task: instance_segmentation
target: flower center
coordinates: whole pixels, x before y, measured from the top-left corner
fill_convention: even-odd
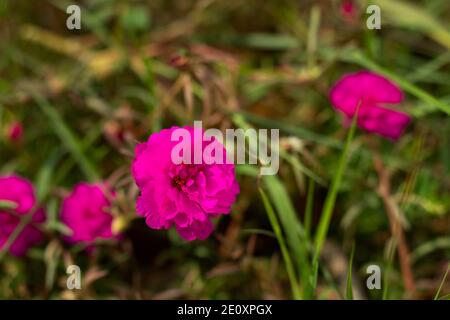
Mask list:
[[[172,186],[178,189],[178,190],[182,190],[180,189],[185,185],[186,181],[178,176],[174,176],[176,177],[173,177],[172,182]]]

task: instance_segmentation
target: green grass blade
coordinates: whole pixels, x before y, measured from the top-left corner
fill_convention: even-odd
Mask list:
[[[411,261],[414,263],[423,257],[437,250],[448,249],[450,249],[450,239],[447,237],[440,237],[423,243],[414,250],[411,254]]]
[[[3,126],[3,112],[4,108],[2,104],[0,104],[0,132],[2,132]]]
[[[309,288],[310,268],[309,262],[308,247],[305,236],[304,229],[297,217],[296,212],[288,195],[288,193],[284,186],[277,176],[264,176],[263,181],[271,200],[274,205],[277,212],[286,237],[289,248],[292,250],[293,256],[300,275],[302,287],[305,292],[310,292]]]
[[[327,146],[340,149],[342,148],[342,144],[339,140],[318,134],[314,132],[301,127],[285,123],[285,122],[269,119],[262,117],[249,113],[242,111],[237,112],[239,113],[234,113],[236,119],[237,114],[242,117],[246,120],[269,129],[272,128],[276,128],[285,133],[296,136],[302,139],[308,140]]]
[[[355,134],[356,128],[356,121],[359,108],[358,104],[356,115],[353,117],[352,124],[347,135],[347,136],[343,152],[342,152],[339,160],[338,167],[332,181],[331,188],[327,194],[321,216],[316,233],[314,242],[315,248],[314,260],[319,259],[321,250],[327,235],[333,211],[343,175],[349,156],[350,148],[351,143]]]
[[[303,295],[307,299],[311,297],[307,294],[313,293],[310,287],[310,271],[309,244],[306,238],[303,226],[298,218],[295,210],[288,193],[282,182],[278,178],[277,176],[264,176],[262,180],[274,205],[287,239],[288,247],[292,250],[294,261],[300,276]],[[234,114],[232,117],[234,123],[239,127],[245,129],[252,128],[241,114]]]
[[[255,165],[241,164],[239,164],[235,166],[236,170],[236,174],[239,175],[250,176],[256,178],[259,176],[260,172],[259,168]]]
[[[317,282],[319,270],[319,262],[317,258],[315,256],[312,263],[312,270],[311,275],[309,280],[310,282],[310,287],[313,293],[315,290],[317,286]]]
[[[287,271],[291,286],[292,292],[294,299],[301,299],[301,293],[299,288],[298,283],[293,264],[286,246],[281,229],[279,224],[275,213],[264,191],[259,187],[260,194],[269,219],[280,246],[285,265]]]
[[[305,231],[305,235],[308,240],[310,239],[313,210],[314,194],[315,184],[313,179],[309,179],[306,204],[305,209],[304,225]]]
[[[295,173],[302,173],[306,175],[320,185],[325,186],[326,186],[326,181],[302,164],[298,158],[282,149],[280,151],[280,157],[287,161],[292,167]]]
[[[47,195],[49,191],[50,187],[52,183],[52,179],[55,169],[56,164],[60,158],[61,154],[56,150],[54,150],[47,159],[42,166],[37,175],[36,185],[36,189],[38,202],[42,202]]]
[[[241,232],[244,236],[244,234],[257,235],[262,235],[273,238],[276,238],[276,236],[273,232],[266,230],[262,229],[258,229],[251,228],[247,229],[242,229]]]
[[[315,54],[317,49],[318,39],[318,32],[320,24],[320,18],[321,14],[319,6],[316,5],[312,7],[310,14],[310,21],[308,30],[307,43],[307,61],[308,67],[312,68],[315,64],[316,59]]]
[[[16,208],[17,207],[17,203],[13,201],[7,200],[0,200],[0,210],[11,210]]]
[[[389,291],[388,289],[389,287],[389,279],[390,271],[392,267],[396,249],[396,244],[395,239],[392,239],[392,240],[389,247],[387,260],[386,263],[384,275],[383,287],[382,300],[387,300]]]
[[[352,300],[354,299],[353,295],[352,278],[352,268],[354,256],[355,249],[355,245],[353,244],[351,253],[350,258],[348,264],[347,276],[346,285],[346,292],[345,296],[347,300]]]
[[[395,82],[403,89],[409,93],[415,96],[419,99],[428,104],[450,115],[450,105],[446,104],[441,101],[402,77],[393,72],[392,72],[387,69],[380,66],[373,61],[366,57],[364,54],[357,50],[353,50],[350,52],[346,52],[341,55],[341,59],[345,61],[350,62],[356,63],[366,68],[385,76]]]
[[[8,252],[11,247],[27,225],[30,223],[35,212],[33,209],[31,212],[26,215],[23,216],[20,221],[16,226],[12,233],[10,234],[0,250],[0,262],[2,261],[4,257]]]
[[[400,27],[409,29],[427,34],[431,38],[448,49],[450,49],[450,33],[446,27],[440,21],[436,19],[423,8],[415,5],[410,2],[395,0],[372,0],[371,4],[379,5],[384,16],[390,23]]]
[[[440,293],[445,282],[450,269],[450,264],[448,264],[447,269],[442,280],[438,289],[434,298],[434,300],[438,300],[439,298]]]
[[[266,50],[286,50],[291,49],[298,48],[299,44],[298,40],[296,38],[289,35],[280,34],[264,33],[252,33],[245,36],[242,36],[236,39],[236,44],[239,45],[252,48]]]
[[[49,103],[46,99],[37,93],[33,92],[33,96],[38,105],[46,116],[55,133],[61,141],[66,149],[70,152],[87,179],[92,182],[100,179],[98,172],[94,166],[83,152],[79,141],[66,124],[61,117]]]
[[[407,76],[407,79],[414,82],[415,81],[419,81],[428,77],[432,76],[432,74],[440,68],[449,63],[450,63],[450,52],[445,52],[434,59],[420,66],[413,72]]]

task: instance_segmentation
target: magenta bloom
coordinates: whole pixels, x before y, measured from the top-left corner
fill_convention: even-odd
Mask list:
[[[179,127],[172,127],[151,135],[147,141],[138,145],[135,150],[135,156],[132,167],[132,174],[141,192],[136,205],[138,214],[145,217],[147,225],[154,229],[167,229],[174,226],[181,237],[189,241],[197,239],[204,240],[212,233],[214,228],[210,218],[229,213],[239,191],[239,187],[235,177],[235,168],[233,164],[227,164],[225,160],[220,164],[202,159],[201,163],[197,164],[193,160],[175,164],[171,156],[172,150],[178,142],[171,141],[172,133]],[[191,145],[194,150],[194,129],[190,127],[184,127],[191,135]],[[203,149],[214,142],[200,141],[200,145]],[[224,158],[225,158],[225,148],[219,143]],[[200,135],[204,134],[201,129],[196,129]]]
[[[350,22],[354,20],[356,17],[356,13],[357,9],[355,4],[353,0],[343,0],[341,4],[341,9],[340,7],[342,17],[346,20]]]
[[[108,239],[116,237],[112,230],[112,225],[113,217],[109,212],[111,205],[110,199],[115,195],[105,187],[107,186],[100,184],[95,184],[79,183],[74,188],[73,192],[67,197],[63,201],[61,213],[61,221],[67,225],[72,230],[72,234],[65,239],[70,243],[84,243],[91,246],[96,239]]]
[[[21,219],[30,213],[32,216],[30,224],[26,225],[9,248],[9,252],[13,255],[17,256],[21,256],[25,255],[28,249],[42,240],[44,236],[37,226],[45,221],[45,213],[43,209],[38,209],[34,208],[36,204],[36,200],[32,184],[26,179],[13,175],[0,178],[0,201],[11,204],[7,211],[0,209],[0,248],[3,248],[14,231],[19,224]]]
[[[7,136],[10,141],[15,142],[20,141],[23,135],[23,127],[21,123],[19,122],[14,122],[9,126]]]
[[[386,104],[399,104],[403,99],[403,93],[397,86],[382,76],[366,71],[362,71],[352,74],[346,75],[337,82],[331,90],[330,98],[332,103],[335,108],[344,113],[346,117],[346,123],[350,122],[356,111],[359,102],[360,105],[357,122],[359,127],[369,132],[372,132],[394,140],[398,139],[403,133],[411,118],[410,116],[404,113],[383,107]]]

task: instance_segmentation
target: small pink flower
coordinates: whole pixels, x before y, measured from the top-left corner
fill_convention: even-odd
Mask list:
[[[110,239],[116,237],[112,230],[112,225],[113,217],[109,211],[111,207],[110,199],[115,196],[104,184],[97,184],[79,183],[74,188],[73,192],[63,200],[61,214],[61,221],[67,225],[73,233],[69,236],[64,237],[70,243],[84,243],[89,246],[93,245],[95,240],[100,239]]]
[[[175,165],[171,157],[172,150],[178,142],[171,141],[172,133],[179,128],[173,127],[150,135],[149,140],[136,146],[135,155],[132,167],[132,174],[141,192],[136,205],[138,214],[145,217],[147,225],[154,229],[168,229],[174,226],[179,234],[186,240],[205,239],[212,233],[214,227],[210,218],[229,213],[239,191],[239,187],[235,177],[235,168],[233,164],[228,164],[224,160],[221,165],[215,162],[209,165],[205,158],[198,164],[187,164],[183,162]],[[193,127],[183,127],[194,137],[194,131]],[[203,149],[213,141],[202,141]],[[225,148],[220,144],[225,159]],[[194,129],[199,130],[202,135],[202,129]],[[192,146],[194,142],[192,137]]]
[[[356,10],[357,12],[356,6],[353,0],[343,0],[341,4],[341,14],[344,19],[349,22],[353,22],[355,20],[356,16]]]
[[[11,123],[8,129],[7,136],[9,140],[13,142],[17,142],[20,141],[23,135],[23,127],[21,123],[17,121],[12,123]]]
[[[362,71],[353,74],[349,74],[340,79],[331,90],[330,97],[332,103],[335,108],[344,113],[346,124],[351,123],[351,119],[355,115],[358,104],[360,103],[357,122],[358,126],[368,132],[372,132],[394,140],[398,139],[403,133],[406,127],[411,120],[411,117],[405,113],[383,107],[386,104],[399,104],[403,99],[403,93],[397,86],[382,76],[366,71]]]
[[[35,208],[36,200],[32,184],[28,180],[11,174],[10,176],[0,177],[0,201],[11,202],[11,207],[6,210],[0,210],[0,248],[4,247],[16,228],[17,228],[21,220],[28,214],[32,214],[31,223],[26,225],[9,248],[9,252],[13,255],[17,256],[21,256],[25,255],[28,249],[41,241],[44,237],[42,231],[36,227],[45,221],[45,210]]]

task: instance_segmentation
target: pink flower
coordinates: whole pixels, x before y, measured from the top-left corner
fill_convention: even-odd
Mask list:
[[[0,177],[0,201],[10,204],[9,210],[5,209],[0,209],[0,249],[4,247],[16,228],[17,228],[21,220],[28,215],[32,215],[31,219],[31,223],[27,224],[15,239],[11,246],[9,247],[9,251],[12,255],[19,256],[25,255],[28,249],[39,242],[43,239],[43,234],[37,226],[45,221],[45,210],[35,208],[36,200],[32,184],[28,180],[11,174],[10,176]]]
[[[23,127],[21,123],[17,121],[12,123],[11,123],[8,129],[7,136],[10,141],[15,142],[20,141],[23,135]]]
[[[351,120],[355,113],[358,105],[360,103],[357,122],[358,126],[368,132],[372,132],[394,140],[398,139],[403,133],[406,127],[412,118],[405,113],[386,108],[385,109],[384,104],[399,104],[403,99],[402,91],[394,84],[382,76],[366,71],[363,71],[352,74],[346,75],[337,82],[331,90],[330,97],[331,101],[335,108],[344,113],[346,117],[345,123],[351,123]]]
[[[104,184],[97,184],[79,183],[74,188],[73,192],[67,197],[63,201],[61,213],[61,221],[67,225],[73,233],[65,238],[70,243],[84,243],[88,245],[93,245],[95,240],[100,239],[108,239],[116,237],[112,230],[112,225],[113,217],[109,212],[111,205],[110,199],[115,196]]]
[[[172,133],[179,127],[173,127],[150,135],[149,140],[136,146],[135,155],[132,167],[132,174],[141,192],[136,205],[138,214],[145,217],[147,225],[154,229],[167,229],[174,226],[181,237],[187,240],[205,239],[213,232],[213,225],[210,218],[229,213],[239,191],[239,186],[235,178],[235,168],[233,164],[227,164],[225,160],[220,164],[208,161],[203,158],[200,164],[186,164],[186,162],[193,163],[195,161],[186,161],[175,165],[171,157],[172,149],[179,143],[171,140]],[[214,142],[202,140],[201,145],[202,149]],[[194,137],[194,129],[190,127],[184,127],[190,134]],[[226,156],[224,147],[219,144],[223,154],[223,160]],[[203,134],[202,129],[195,129],[199,135]],[[191,138],[191,145],[194,146],[194,138]]]
[[[341,4],[341,14],[344,19],[349,22],[353,22],[355,20],[356,16],[356,6],[353,0],[343,0]]]

